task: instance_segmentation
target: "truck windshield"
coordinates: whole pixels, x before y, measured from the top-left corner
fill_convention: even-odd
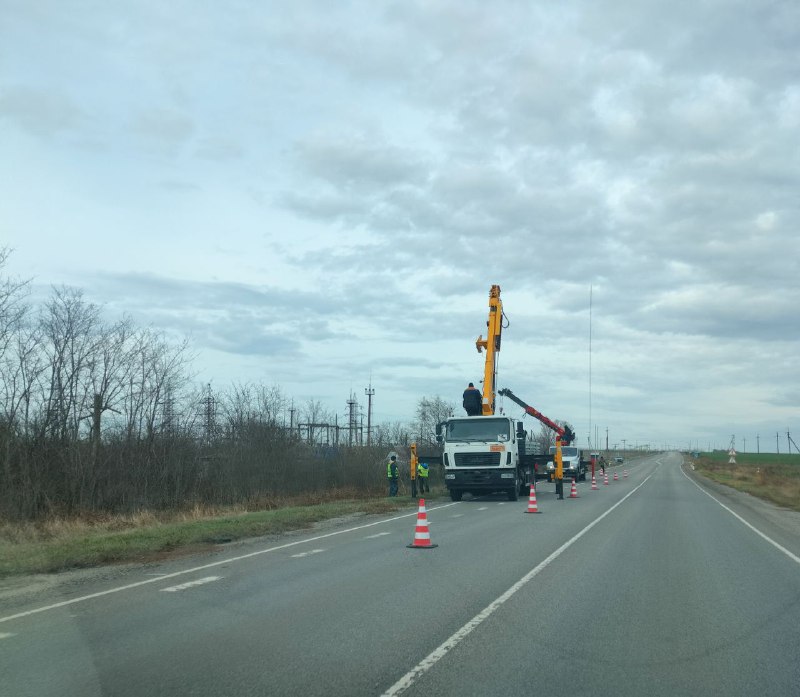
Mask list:
[[[562,457],[573,457],[577,456],[579,450],[575,447],[564,447],[562,446],[561,450],[562,454]],[[555,454],[555,446],[550,446],[549,452],[551,455]]]
[[[468,420],[451,421],[447,423],[446,440],[475,441],[508,441],[510,437],[510,421],[505,419],[476,418]]]

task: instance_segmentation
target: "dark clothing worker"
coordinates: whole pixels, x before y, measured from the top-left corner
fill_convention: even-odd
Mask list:
[[[468,387],[463,394],[463,406],[468,416],[478,416],[482,414],[482,396],[479,390],[477,390],[472,382],[470,382]]]
[[[389,496],[398,496],[398,468],[395,454],[394,456],[393,454],[387,464],[387,476],[389,484]]]

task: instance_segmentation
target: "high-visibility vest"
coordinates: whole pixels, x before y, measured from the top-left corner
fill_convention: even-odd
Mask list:
[[[389,461],[387,465],[387,478],[394,479],[392,478],[397,478],[397,465],[396,461]],[[394,474],[392,471],[392,467],[394,464],[395,470]]]
[[[420,477],[427,478],[429,474],[429,469],[426,463],[420,463],[417,472]]]

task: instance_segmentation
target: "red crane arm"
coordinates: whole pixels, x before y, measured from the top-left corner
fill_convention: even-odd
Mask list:
[[[574,439],[574,434],[570,428],[560,426],[537,410],[520,399],[509,389],[503,388],[498,391],[498,394],[509,398],[520,406],[529,414],[556,432],[556,433],[565,445],[570,444]]]

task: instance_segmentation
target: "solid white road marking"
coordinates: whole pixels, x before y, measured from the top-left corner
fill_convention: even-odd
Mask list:
[[[356,531],[418,515],[416,509],[414,512],[346,529],[328,533],[311,538],[300,540],[234,557],[179,571],[117,587],[67,600],[0,618],[0,623],[6,622],[77,603],[131,589],[163,580],[193,573],[199,571],[224,565],[299,545],[316,541],[334,536]],[[458,504],[454,502],[438,506],[429,510],[437,510]]]
[[[315,549],[309,551],[291,555],[292,558],[301,558],[314,554],[320,553],[326,551],[322,549]]]
[[[215,576],[210,576],[166,588],[160,589],[163,592],[175,592],[184,590],[201,585],[203,585],[220,579],[223,577]]]
[[[9,638],[15,636],[15,634],[13,633],[0,633],[0,640]]]
[[[391,533],[389,532],[381,532],[375,534],[364,537],[363,539],[373,539],[378,538],[384,536],[391,535]]]
[[[793,561],[800,564],[800,557],[799,557],[763,533],[727,506],[714,497],[688,476],[681,467],[682,474],[701,491],[708,496],[741,522],[766,541],[783,553]]]
[[[481,511],[488,510],[488,507],[484,506],[485,507],[479,507],[477,510]]]
[[[407,673],[384,693],[381,697],[391,697],[399,695],[413,685],[416,680],[430,669],[460,643],[474,630],[531,580],[543,570],[581,537],[635,493],[650,479],[658,468],[658,467],[640,484],[614,505],[585,527],[573,537],[561,546],[513,585],[505,592],[458,630],[437,648]]]

